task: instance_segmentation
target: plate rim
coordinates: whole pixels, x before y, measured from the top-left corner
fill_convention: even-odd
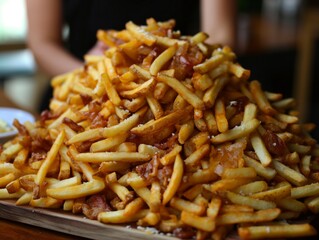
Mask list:
[[[29,111],[18,108],[10,107],[4,107],[0,106],[0,112],[5,111],[10,111],[24,114],[25,115],[33,122],[35,122],[35,116],[30,112]],[[13,130],[8,132],[0,133],[0,139],[4,139],[10,137],[11,137],[17,134],[19,132],[15,129]],[[8,122],[8,123],[11,127],[12,125],[13,124]],[[1,119],[1,115],[0,117]]]

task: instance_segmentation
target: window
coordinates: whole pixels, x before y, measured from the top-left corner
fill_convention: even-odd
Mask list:
[[[24,42],[26,38],[27,26],[27,22],[25,4],[25,0],[1,0],[0,3],[0,44],[9,43]]]

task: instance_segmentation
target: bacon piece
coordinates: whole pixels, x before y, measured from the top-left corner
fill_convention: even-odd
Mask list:
[[[100,194],[99,195],[95,194],[97,195],[93,195],[86,200],[86,201],[82,206],[82,210],[84,215],[90,219],[92,220],[96,220],[99,213],[101,212],[110,211],[112,210],[110,206],[107,204],[105,196]]]
[[[281,156],[286,155],[289,151],[284,141],[274,133],[272,131],[268,130],[266,130],[262,136],[262,138],[268,151],[272,154],[276,155],[277,156]]]
[[[182,239],[193,239],[194,235],[195,237],[196,232],[195,230],[189,227],[182,227],[174,229],[173,233],[175,237]]]
[[[76,132],[83,132],[85,129],[81,126],[79,125],[69,118],[65,117],[63,120],[63,123],[70,127],[70,128]]]
[[[17,128],[18,131],[20,135],[27,136],[28,134],[28,132],[25,126],[20,123],[17,119],[14,119],[13,124],[14,127]]]

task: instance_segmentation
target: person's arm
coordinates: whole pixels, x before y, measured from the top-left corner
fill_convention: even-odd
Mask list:
[[[209,34],[209,38],[207,41],[211,43],[220,43],[224,45],[227,45],[231,47],[235,47],[236,37],[236,0],[201,0],[201,15],[200,13],[201,19],[201,31],[205,32]]]
[[[39,66],[44,72],[50,76],[54,76],[60,74],[73,70],[82,66],[83,63],[70,54],[63,46],[62,33],[63,22],[62,21],[62,4],[61,0],[26,0],[28,23],[28,44]]]

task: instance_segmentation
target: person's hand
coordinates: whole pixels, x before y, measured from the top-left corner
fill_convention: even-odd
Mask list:
[[[97,41],[95,45],[86,53],[89,55],[103,55],[104,53],[109,47],[106,45],[101,41]]]

